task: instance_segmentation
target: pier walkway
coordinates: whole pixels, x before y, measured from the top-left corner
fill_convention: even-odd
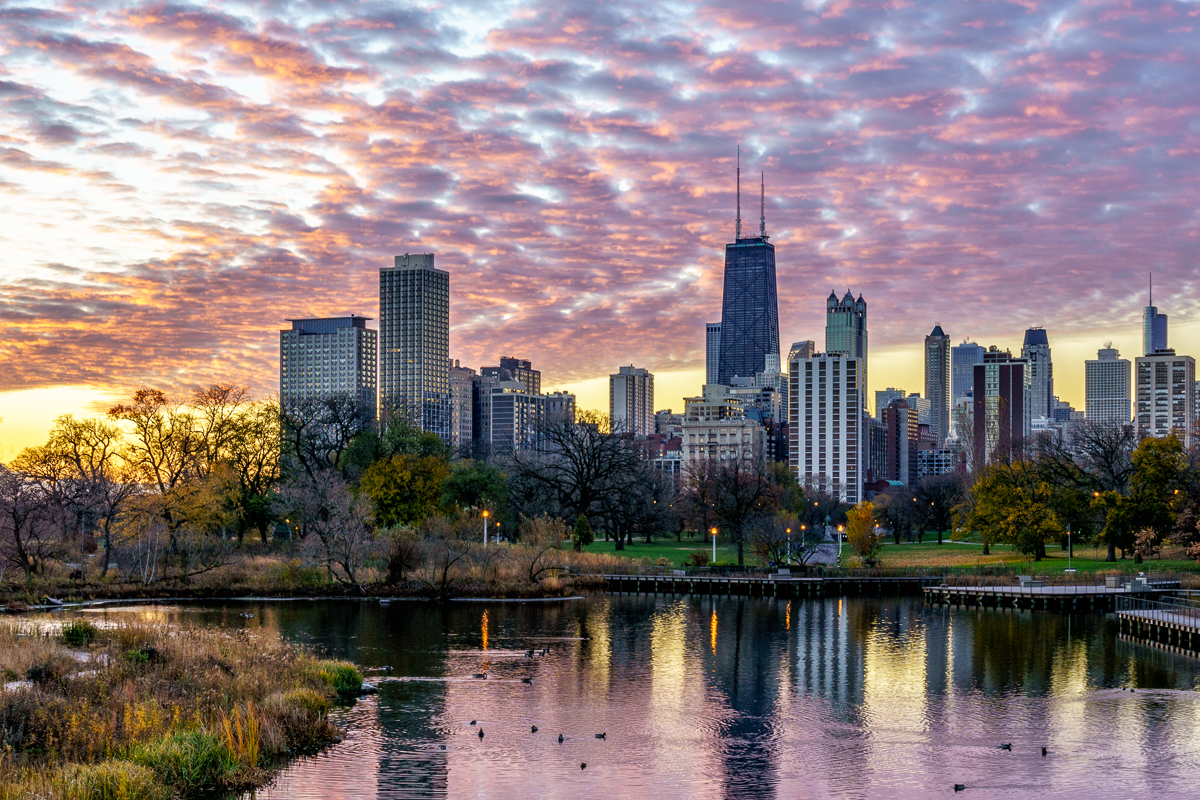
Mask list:
[[[603,574],[606,591],[615,592],[658,594],[740,595],[792,599],[847,595],[919,594],[923,587],[940,583],[944,578],[919,576],[805,577],[786,574],[770,574],[754,576],[738,575],[702,575],[688,574],[682,570],[676,570],[663,574]]]
[[[1133,596],[1155,599],[1163,597],[1180,588],[1178,580],[1151,580],[1135,579],[1127,582],[1092,583],[1073,580],[1047,585],[1042,581],[1028,580],[1019,585],[948,585],[928,586],[923,589],[925,602],[933,604],[1009,609],[1110,612],[1116,610],[1117,598]]]
[[[1116,599],[1115,609],[1120,625],[1120,633],[1123,638],[1157,646],[1173,651],[1193,655],[1200,652],[1200,607],[1191,604],[1186,598],[1166,597],[1155,600],[1136,596],[1127,596]]]

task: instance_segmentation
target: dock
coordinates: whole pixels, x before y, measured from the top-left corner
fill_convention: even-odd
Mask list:
[[[853,596],[919,594],[924,587],[941,582],[941,577],[904,576],[894,577],[853,576],[807,577],[778,574],[755,576],[734,575],[726,576],[693,575],[680,570],[671,573],[647,575],[637,574],[603,574],[606,592],[647,594],[773,597],[794,599],[849,595]]]
[[[1200,654],[1200,608],[1191,605],[1186,598],[1168,597],[1154,600],[1138,596],[1127,596],[1116,599],[1115,610],[1119,622],[1121,638],[1155,646],[1174,652],[1192,655]]]
[[[1123,583],[1096,584],[1072,581],[1047,585],[1042,581],[1026,581],[1019,585],[948,585],[928,586],[923,589],[925,602],[935,605],[947,605],[969,607],[1066,612],[1081,611],[1105,613],[1115,611],[1119,598],[1136,597],[1154,600],[1168,596],[1180,588],[1179,580],[1163,580],[1155,581],[1138,579]]]

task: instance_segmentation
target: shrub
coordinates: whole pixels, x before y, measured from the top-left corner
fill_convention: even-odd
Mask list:
[[[87,621],[79,620],[65,624],[62,629],[62,636],[65,642],[69,645],[77,647],[87,646],[91,642],[97,638],[99,631],[94,625]]]
[[[156,782],[153,772],[145,767],[126,761],[107,761],[96,764],[70,766],[54,783],[57,796],[63,800],[169,800],[171,793]]]
[[[319,682],[329,687],[339,694],[357,694],[361,689],[363,680],[362,676],[354,665],[348,662],[327,660],[318,662],[310,668],[309,674]]]
[[[238,759],[226,743],[211,733],[200,730],[191,730],[172,734],[149,744],[135,747],[129,755],[131,761],[152,771],[161,782],[170,786],[188,790],[218,786],[228,783],[239,766]]]
[[[580,514],[575,522],[573,536],[575,551],[581,551],[583,547],[593,544],[594,539],[594,532],[586,515]]]
[[[670,559],[664,556],[659,556],[655,561],[655,565],[661,567],[672,566],[674,562]]]
[[[685,564],[689,566],[701,567],[709,565],[710,555],[708,551],[704,549],[700,549],[692,552],[685,558]]]

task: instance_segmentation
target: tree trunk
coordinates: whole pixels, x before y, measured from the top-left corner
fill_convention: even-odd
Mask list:
[[[1140,552],[1135,552],[1134,564],[1140,564],[1144,563],[1143,558]]]
[[[614,526],[613,537],[615,541],[615,551],[622,551],[625,549],[624,536],[618,527]],[[606,542],[608,538],[608,533],[606,530]]]
[[[939,545],[943,545],[943,533],[939,525],[937,532],[938,539],[937,544]]]
[[[743,542],[740,537],[737,541],[737,563],[739,567],[744,565],[744,561]]]
[[[1105,561],[1108,562],[1116,562],[1115,549],[1115,544],[1110,540],[1107,545],[1107,555]]]
[[[982,555],[990,555],[989,543],[985,539],[983,546]]]
[[[896,545],[901,545],[901,537],[900,530],[899,526],[892,525],[892,528],[894,540]]]

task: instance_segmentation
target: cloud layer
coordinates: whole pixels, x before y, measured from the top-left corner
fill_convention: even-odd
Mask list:
[[[1200,247],[1200,6],[1193,2],[723,2],[468,2],[423,6],[384,2],[216,2],[195,6],[102,0],[88,3],[0,4],[0,316],[0,390],[64,384],[189,386],[229,378],[269,392],[277,381],[277,333],[286,317],[377,312],[377,270],[398,253],[433,251],[452,276],[452,355],[475,367],[505,354],[532,358],[554,385],[610,372],[621,362],[667,370],[698,367],[703,361],[703,322],[719,317],[722,247],[733,236],[735,147],[742,144],[747,226],[757,227],[757,173],[767,173],[766,223],[778,247],[782,337],[823,339],[822,300],[849,285],[867,296],[873,349],[919,341],[937,320],[951,334],[998,335],[1045,323],[1053,337],[1136,324],[1151,269],[1165,310],[1177,318],[1195,315]]]

